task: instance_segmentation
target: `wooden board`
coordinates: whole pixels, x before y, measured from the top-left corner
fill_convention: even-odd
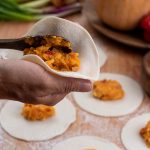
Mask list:
[[[90,114],[86,112],[81,109],[73,102],[77,110],[77,119],[75,123],[62,135],[50,140],[41,142],[27,142],[16,139],[7,134],[1,127],[0,129],[0,150],[51,150],[52,146],[58,142],[73,136],[80,135],[93,135],[101,137],[106,139],[117,144],[122,150],[126,150],[125,149],[121,142],[120,135],[121,130],[124,125],[129,119],[142,113],[150,111],[150,99],[145,95],[145,99],[142,105],[138,110],[131,114],[123,117],[115,118],[110,118],[100,117]],[[78,14],[66,18],[79,23],[85,27],[89,32],[92,36],[97,45],[98,49],[102,49],[107,55],[108,59],[104,66],[102,67],[101,71],[105,72],[109,72],[120,73],[131,77],[140,82],[142,57],[143,57],[144,53],[136,49],[119,44],[107,38],[100,34],[89,25],[84,15]],[[27,30],[33,23],[6,22],[0,22],[0,38],[12,38],[19,37],[27,31]],[[0,109],[1,109],[5,101],[0,101]],[[69,96],[72,101],[74,100]]]

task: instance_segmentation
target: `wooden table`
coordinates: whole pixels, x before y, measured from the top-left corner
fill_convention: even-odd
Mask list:
[[[50,140],[41,142],[27,142],[15,139],[9,135],[0,128],[0,150],[50,150],[52,146],[56,143],[73,136],[80,135],[93,135],[101,137],[107,139],[112,142],[116,143],[122,150],[126,150],[125,149],[121,142],[120,135],[121,130],[125,123],[132,117],[136,116],[145,112],[150,112],[150,103],[149,98],[145,95],[145,100],[138,110],[131,114],[123,117],[114,118],[110,118],[100,117],[90,114],[86,112],[81,109],[73,102],[76,107],[77,111],[77,119],[75,123],[62,135]],[[120,73],[131,77],[140,82],[141,72],[141,66],[142,60],[144,53],[140,50],[120,44],[107,38],[100,34],[92,28],[86,19],[84,15],[77,14],[66,18],[79,23],[83,26],[88,30],[98,45],[98,49],[102,49],[107,55],[108,59],[104,66],[102,67],[101,72],[109,72]],[[19,37],[27,31],[29,27],[31,27],[33,23],[6,22],[0,22],[0,38],[15,38]],[[1,107],[3,102],[1,102],[0,105]],[[73,97],[69,96],[71,99]]]

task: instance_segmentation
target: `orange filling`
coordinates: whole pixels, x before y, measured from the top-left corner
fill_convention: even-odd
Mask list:
[[[78,71],[80,67],[80,65],[79,54],[71,51],[69,52],[65,52],[65,50],[66,48],[72,50],[71,43],[67,41],[60,37],[52,36],[50,37],[45,39],[41,44],[41,45],[35,48],[34,47],[26,48],[24,49],[24,53],[25,55],[29,54],[33,54],[37,55],[43,59],[51,68],[56,70],[59,71]],[[31,40],[30,42],[32,42]]]
[[[140,134],[143,139],[145,142],[148,148],[150,148],[150,120],[145,127],[140,130]]]
[[[23,115],[25,119],[32,121],[40,120],[44,120],[55,115],[55,108],[51,106],[41,105],[25,104],[24,105],[24,106],[22,110],[22,115]]]
[[[98,80],[100,81],[95,81],[93,85],[93,96],[101,100],[119,100],[123,98],[124,96],[124,92],[122,88],[122,87],[118,81],[112,80]]]

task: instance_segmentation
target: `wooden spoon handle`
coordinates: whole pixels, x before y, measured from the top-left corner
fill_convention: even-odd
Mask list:
[[[25,43],[23,39],[24,38],[19,38],[21,39],[0,39],[0,48],[5,48],[12,49],[23,50],[24,46],[25,48]]]

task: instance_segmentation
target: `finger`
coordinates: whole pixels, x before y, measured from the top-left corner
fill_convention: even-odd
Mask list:
[[[36,103],[38,104],[42,104],[52,106],[56,105],[57,103],[64,99],[64,98],[67,94],[68,93],[65,93],[61,94],[55,94],[42,97],[37,98]]]
[[[90,80],[79,79],[73,78],[65,78],[62,83],[61,86],[62,86],[62,90],[67,93],[74,91],[79,92],[87,92],[92,90],[92,84]]]

